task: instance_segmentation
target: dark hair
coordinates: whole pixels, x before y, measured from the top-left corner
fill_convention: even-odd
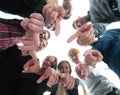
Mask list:
[[[51,67],[55,69],[56,71],[57,67],[57,57],[53,56],[51,56],[55,58],[55,59]]]
[[[69,19],[71,17],[71,13],[70,15],[66,16],[65,16],[62,18],[66,20]]]
[[[52,24],[49,26],[45,24],[46,28],[52,31],[55,31],[55,26],[56,25]]]
[[[72,71],[70,63],[66,60],[63,60],[59,62],[58,66],[58,70],[60,70],[60,68],[61,64],[66,63],[69,65],[70,71],[70,75]]]
[[[43,31],[46,31],[48,34],[48,38],[46,39],[50,39],[50,34],[51,36],[50,31],[46,30]]]

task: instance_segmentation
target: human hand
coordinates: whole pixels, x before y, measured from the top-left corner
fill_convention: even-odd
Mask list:
[[[32,13],[30,16],[30,18],[26,18],[22,21],[20,22],[22,23],[20,23],[23,28],[27,31],[34,33],[42,33],[44,30],[44,25],[45,27],[44,23],[44,19],[42,15],[38,13]]]
[[[23,45],[24,46],[19,46],[19,49],[28,51],[32,50],[36,50],[38,47],[40,43],[40,40],[39,35],[35,34],[34,35],[30,34],[28,34],[22,37],[22,41],[21,41]]]
[[[30,34],[28,34],[23,37],[21,42],[23,45],[18,47],[18,50],[19,48],[22,52],[23,56],[27,55],[31,55],[33,59],[37,60],[36,51],[40,43],[39,36],[36,32],[34,35]]]
[[[23,46],[19,46],[19,49],[22,50],[22,54],[25,55],[30,55],[34,58],[33,59],[37,60],[36,52],[38,45],[39,47],[40,42],[39,38],[39,34],[43,32],[44,30],[44,19],[42,15],[38,13],[32,13],[30,16],[30,18],[26,18],[22,21],[21,22],[21,26],[27,31],[25,35],[22,39]]]
[[[85,80],[89,74],[90,72],[90,70],[89,65],[85,64],[79,64],[78,67],[77,65],[75,69],[77,74],[80,78]]]
[[[68,43],[72,42],[76,37],[77,39],[77,41],[79,45],[88,45],[92,44],[95,40],[95,36],[92,30],[93,30],[92,27],[93,29],[93,25],[91,24],[85,24],[81,26],[77,31],[77,32],[72,35],[67,41]]]
[[[23,67],[23,71],[21,72],[26,73],[34,73],[38,74],[40,70],[40,67],[39,62],[40,64],[39,60],[30,59],[30,60],[25,63]]]
[[[97,50],[88,50],[84,53],[85,59],[85,63],[91,66],[95,66],[97,62],[101,61],[103,58],[102,54]]]
[[[56,4],[48,4],[44,6],[43,9],[43,14],[45,17],[45,23],[47,28],[48,26],[48,28],[52,26],[55,26],[55,34],[57,37],[60,33],[60,23],[63,17],[65,12],[64,13],[64,8]]]
[[[59,75],[57,71],[54,69],[50,67],[48,67],[42,75],[37,81],[37,83],[40,83],[45,79],[49,78],[47,84],[47,86],[51,87],[53,85],[57,83],[58,83],[59,79]]]
[[[75,80],[74,79],[70,74],[66,73],[62,73],[60,76],[60,80],[59,81],[64,87],[68,89],[72,89],[73,88],[75,84]]]

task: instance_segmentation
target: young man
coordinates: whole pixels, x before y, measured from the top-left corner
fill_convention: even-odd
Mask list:
[[[72,48],[70,49],[68,54],[70,58],[72,61],[73,62],[76,64],[78,64],[76,68],[76,72],[80,78],[85,78],[84,82],[85,82],[88,88],[88,90],[90,94],[91,95],[120,95],[120,90],[118,85],[117,85],[113,82],[107,77],[104,74],[107,73],[105,74],[110,73],[112,74],[110,70],[107,66],[103,65],[102,67],[102,63],[96,66],[91,68],[91,71],[88,70],[90,67],[87,63],[83,64],[85,63],[80,62],[80,53],[78,49],[76,48]],[[113,76],[111,77],[114,77],[114,73]],[[87,68],[88,66],[89,68]],[[103,75],[103,71],[104,73]],[[81,71],[83,72],[80,72]],[[87,74],[88,73],[90,74]]]
[[[119,47],[120,47],[118,43],[119,43],[120,40],[119,37],[120,34],[119,33],[120,29],[119,28],[117,29],[111,29],[107,31],[103,34],[103,36],[98,39],[96,39],[94,33],[92,31],[92,25],[90,24],[85,24],[87,25],[83,25],[80,30],[79,30],[74,34],[72,35],[68,41],[69,42],[70,42],[76,38],[77,36],[77,41],[79,45],[92,45],[92,49],[94,50],[89,50],[87,54],[91,55],[92,56],[90,60],[89,58],[88,61],[92,66],[92,63],[94,63],[93,65],[97,64],[95,63],[101,60],[92,60],[95,59],[100,59],[98,58],[102,59],[103,57],[103,60],[109,67],[111,69],[120,77],[120,70],[119,59],[120,59],[118,55],[119,55],[120,51]]]
[[[93,29],[96,37],[99,37],[105,32],[106,28],[105,30],[105,25],[109,25],[108,24],[113,22],[118,21],[120,20],[120,1],[118,0],[89,0],[90,10],[88,11],[88,15],[82,17],[78,17],[78,18],[74,20],[73,25],[73,27],[77,29],[78,28],[84,24],[89,23],[87,22],[92,22],[93,24]]]

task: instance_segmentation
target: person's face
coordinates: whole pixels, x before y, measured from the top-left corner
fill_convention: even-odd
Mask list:
[[[52,66],[53,62],[55,61],[55,57],[51,56],[47,56],[44,61],[43,64],[43,68],[45,68],[45,69]]]
[[[43,33],[40,33],[40,38],[49,39],[50,34],[49,31],[45,30],[44,31]]]
[[[79,20],[80,17],[77,18],[79,19],[76,19],[73,23],[74,30],[75,29],[79,29],[81,26],[81,22],[84,22]]]
[[[55,24],[54,23],[48,24],[46,23],[45,25],[47,29],[50,29],[48,30],[54,31],[55,29]]]
[[[60,73],[66,73],[70,74],[70,68],[68,63],[65,62],[61,64],[59,69]]]
[[[43,49],[44,48],[47,46],[47,40],[45,39],[40,39],[40,45]]]
[[[71,54],[71,59],[74,63],[78,64],[80,62],[79,59],[78,54],[74,53]]]
[[[48,42],[47,41],[46,39],[40,38],[40,44],[38,48],[37,47],[37,51],[41,50],[46,47]]]
[[[63,18],[66,19],[68,19],[72,14],[72,6],[70,2],[68,1],[69,2],[65,1],[67,2],[63,3],[64,11],[65,9],[65,14]]]

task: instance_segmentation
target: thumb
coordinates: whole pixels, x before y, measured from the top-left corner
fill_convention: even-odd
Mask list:
[[[23,29],[28,30],[28,25],[30,20],[27,18],[25,18],[25,19],[21,21],[20,25],[21,25]]]

